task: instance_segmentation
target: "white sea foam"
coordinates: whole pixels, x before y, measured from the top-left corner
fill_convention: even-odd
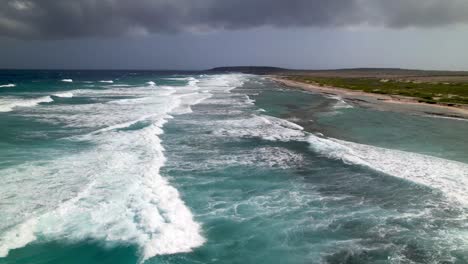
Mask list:
[[[209,98],[212,96],[210,93],[186,93],[188,94],[183,94],[178,96],[178,100],[180,101],[179,106],[175,109],[173,111],[174,113],[179,114],[185,114],[193,112],[191,108],[192,105],[196,105]]]
[[[333,95],[329,95],[331,96],[327,96],[328,98],[333,99],[337,101],[335,105],[333,106],[335,110],[336,109],[344,109],[353,108],[353,106],[348,103],[339,96]]]
[[[301,166],[303,163],[304,157],[300,154],[289,150],[285,148],[275,147],[258,147],[247,151],[249,152],[235,153],[235,152],[229,155],[225,155],[214,157],[210,160],[209,165],[222,166],[224,167],[229,166],[250,166],[274,168],[289,168],[295,166]],[[206,166],[206,164],[200,164],[200,166]]]
[[[360,165],[394,176],[433,188],[442,192],[448,197],[468,207],[468,164],[457,162],[420,154],[365,145],[310,134],[303,131],[302,127],[282,119],[257,114],[257,115],[235,117],[220,121],[211,122],[214,129],[214,134],[219,136],[240,137],[251,137],[269,140],[287,141],[291,140],[308,141],[313,150],[327,157],[340,160],[346,163]],[[233,107],[239,104],[246,106],[250,103],[235,97],[229,97],[225,96],[208,100],[204,103],[225,105]],[[338,102],[335,108],[352,108],[342,98],[334,97]]]
[[[109,103],[57,105],[35,109],[34,113],[39,120],[52,119],[66,124],[72,127],[89,128],[87,134],[66,139],[72,141],[87,141],[96,147],[81,152],[65,153],[53,159],[27,163],[1,170],[0,175],[4,175],[0,192],[0,199],[8,197],[10,204],[0,204],[4,218],[0,225],[0,256],[6,256],[11,249],[22,247],[37,239],[41,241],[67,240],[72,242],[89,239],[96,239],[112,245],[117,243],[136,244],[141,250],[142,260],[161,254],[171,254],[190,251],[204,243],[200,225],[194,220],[190,210],[186,207],[179,194],[159,172],[165,161],[164,152],[160,137],[164,123],[182,108],[189,107],[204,100],[211,93],[187,92],[175,92],[169,89],[154,89],[146,87],[138,87],[134,89],[74,90],[73,93],[98,98],[125,96],[138,96],[138,98],[126,98]],[[145,122],[145,125],[134,129],[127,129],[139,122]],[[206,86],[202,89],[219,89],[219,87]]]
[[[246,98],[245,103],[250,105],[254,105],[256,101],[253,99],[252,99],[247,95],[245,95]]]
[[[156,83],[152,81],[150,81],[146,83],[150,86],[156,86]]]
[[[52,101],[54,100],[49,96],[43,96],[45,97],[33,98],[29,98],[27,99],[15,97],[6,97],[0,98],[0,112],[9,112],[16,108],[21,107],[33,107],[41,103],[53,102]]]
[[[265,115],[252,115],[250,118],[234,119],[216,122],[216,126],[220,127],[214,132],[215,135],[219,135],[252,138],[261,138],[266,140],[281,141],[286,141],[302,139],[305,135],[302,127],[286,120]]]
[[[152,98],[150,97],[142,97],[140,98],[128,98],[116,100],[113,100],[106,103],[109,104],[114,104],[129,105],[133,105],[137,103],[142,103],[147,102],[152,100]]]
[[[61,92],[63,93],[59,93],[53,94],[53,96],[65,98],[70,98],[74,96],[75,95],[71,92]]]
[[[468,207],[468,164],[415,153],[389,149],[366,145],[349,142],[336,139],[319,137],[314,135],[309,135],[308,141],[313,150],[327,157],[341,160],[346,163],[361,165],[397,177],[401,178],[442,191],[446,196]]]
[[[0,88],[9,88],[17,86],[16,85],[11,83],[10,84],[0,85]]]
[[[110,85],[110,87],[130,87],[133,85],[123,84],[112,84],[114,85]]]
[[[199,80],[193,77],[172,77],[170,78],[163,78],[166,80],[184,81],[187,81],[187,85],[190,86],[196,86],[199,81]],[[216,78],[219,78],[219,76],[216,76]]]
[[[63,79],[60,81],[65,82],[69,82],[70,83],[74,81],[71,79]]]
[[[196,86],[199,81],[198,79],[191,77],[189,77],[188,80],[188,85],[194,87],[192,86]]]
[[[256,111],[254,101],[248,95],[236,93],[231,93],[232,89],[242,86],[249,76],[247,75],[229,74],[220,76],[210,77],[203,79],[197,84],[203,93],[205,87],[209,87],[209,91],[211,95],[208,100],[203,101],[204,104],[211,105],[216,105],[216,114],[227,115],[222,120],[210,121],[205,124],[213,129],[213,134],[217,136],[222,136],[246,138],[259,138],[267,140],[280,141],[286,141],[304,138],[305,134],[302,127],[286,120],[265,115],[253,114],[246,116],[245,112]]]
[[[301,141],[308,141],[313,150],[327,157],[340,160],[349,164],[357,164],[397,177],[401,178],[442,191],[448,197],[468,207],[468,164],[457,162],[420,154],[359,144],[305,133],[301,127],[289,121],[260,114],[248,117],[234,118],[221,121],[213,122],[215,129],[214,135],[241,137],[255,137],[269,140],[288,141],[292,140]],[[206,103],[224,104],[233,106],[237,103],[248,105],[249,101],[234,100],[230,98],[214,99]],[[339,102],[334,108],[352,108],[340,97],[332,97]]]
[[[160,118],[159,123],[138,131],[101,133],[91,139],[100,145],[96,150],[70,157],[48,164],[50,168],[42,176],[51,181],[64,182],[62,172],[69,172],[66,178],[81,179],[85,187],[80,189],[76,195],[56,208],[29,219],[6,232],[0,239],[0,256],[5,256],[11,249],[24,246],[39,237],[43,240],[59,240],[79,241],[83,239],[97,239],[110,244],[119,243],[132,243],[140,246],[143,260],[159,254],[169,254],[189,251],[204,243],[199,224],[194,221],[192,215],[181,199],[177,191],[158,173],[165,161],[159,135],[163,132],[161,127],[165,120]],[[43,190],[39,190],[32,194],[37,198],[48,194]],[[36,168],[30,167],[25,173],[31,173]]]
[[[32,241],[36,240],[37,238],[34,233],[34,228],[37,224],[36,219],[31,219],[19,225],[13,230],[6,232],[0,239],[1,244],[0,245],[0,257],[6,257],[9,251],[15,249],[23,247],[30,243]]]
[[[146,115],[139,118],[135,120],[130,121],[117,124],[109,126],[106,127],[95,131],[91,133],[92,135],[119,129],[128,128],[133,125],[138,123],[139,122],[143,122],[143,121],[151,119],[153,117],[158,117],[158,115],[157,114],[153,114],[151,115]],[[166,118],[171,118],[171,116],[167,115]]]
[[[246,75],[242,74],[227,74],[225,75],[218,75],[207,77],[203,79],[199,80],[195,80],[189,81],[189,87],[191,84],[195,84],[200,87],[209,87],[210,91],[215,93],[218,92],[223,92],[223,93],[231,91],[231,90],[242,86],[245,81]]]
[[[111,84],[115,82],[111,80],[102,80],[98,82],[103,83],[111,83]]]
[[[164,78],[164,80],[192,80],[196,78],[191,77],[170,77],[168,78]]]

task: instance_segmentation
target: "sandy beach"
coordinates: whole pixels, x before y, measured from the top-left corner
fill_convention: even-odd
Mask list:
[[[351,90],[334,87],[325,86],[321,86],[294,81],[282,78],[279,76],[269,76],[270,79],[284,86],[291,88],[297,88],[312,92],[339,96],[344,100],[351,104],[372,108],[380,110],[402,112],[408,112],[416,114],[436,116],[438,117],[468,119],[468,107],[458,106],[449,106],[437,104],[430,104],[418,102],[417,98],[394,95],[388,95],[368,93],[360,91]]]

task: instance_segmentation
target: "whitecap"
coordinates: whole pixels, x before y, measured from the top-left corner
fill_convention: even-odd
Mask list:
[[[331,96],[327,96],[327,98],[333,99],[337,101],[333,107],[335,109],[344,109],[353,108],[353,106],[346,102],[342,97],[334,95],[329,95]]]
[[[181,198],[177,190],[161,175],[160,170],[166,160],[160,137],[163,132],[163,124],[173,117],[169,114],[179,114],[187,111],[189,107],[204,100],[210,93],[176,93],[176,89],[171,87],[156,89],[145,87],[135,87],[134,89],[74,90],[73,93],[97,98],[102,97],[124,97],[117,101],[74,105],[62,104],[46,109],[37,109],[34,114],[38,116],[38,120],[50,120],[63,123],[70,127],[95,129],[84,135],[71,137],[66,140],[91,142],[96,147],[82,152],[60,156],[49,161],[34,162],[0,170],[0,175],[6,175],[2,195],[10,197],[9,193],[15,193],[18,200],[4,211],[8,218],[2,226],[0,222],[0,255],[5,257],[11,249],[22,247],[38,239],[45,241],[63,240],[74,242],[88,239],[99,240],[111,246],[117,244],[133,244],[139,246],[143,261],[156,255],[188,252],[204,243],[200,224],[195,221],[192,214]],[[125,129],[139,122],[146,124],[134,130]],[[23,191],[19,192],[10,186],[21,186]]]
[[[54,96],[64,98],[70,98],[74,96],[75,95],[71,92],[64,92],[62,93],[57,93],[52,95]]]
[[[155,88],[149,87],[136,87],[132,89],[114,88],[99,90],[74,90],[73,93],[103,100],[93,104],[59,104],[46,108],[38,108],[34,113],[40,121],[52,120],[74,128],[85,129],[86,134],[63,140],[91,143],[93,147],[53,158],[0,169],[0,174],[5,176],[2,182],[2,196],[10,198],[10,203],[2,207],[3,222],[0,222],[0,255],[5,257],[11,249],[22,247],[36,240],[43,242],[59,240],[74,242],[90,239],[102,241],[105,245],[132,244],[139,247],[142,261],[157,255],[188,252],[205,243],[200,224],[195,221],[192,214],[181,198],[179,193],[159,171],[166,161],[160,135],[164,133],[163,126],[174,114],[186,112],[190,106],[202,102],[214,91],[228,91],[234,88],[237,82],[234,76],[207,77],[203,88],[207,93],[181,91],[176,87]],[[124,129],[132,126],[138,122],[145,122],[144,126],[133,129]],[[121,97],[111,103],[106,100]]]
[[[209,93],[188,93],[186,94],[182,94],[178,96],[178,100],[180,100],[179,106],[175,109],[172,112],[176,114],[185,114],[193,112],[191,106],[196,105],[209,98],[213,95]]]
[[[15,84],[9,83],[11,84],[0,85],[0,88],[9,88],[14,87],[17,85]]]
[[[112,84],[114,85],[110,85],[110,87],[130,87],[133,85],[123,84]]]
[[[253,115],[250,117],[246,118],[225,120],[216,122],[217,129],[214,132],[215,135],[222,136],[253,138],[260,138],[265,140],[280,141],[300,140],[304,138],[305,134],[302,127],[289,121],[274,117],[265,115]]]
[[[17,173],[35,175],[35,180],[41,175],[49,180],[64,182],[62,173],[67,172],[67,183],[71,178],[75,180],[66,190],[74,186],[83,186],[75,193],[70,193],[71,199],[66,199],[56,208],[51,200],[50,210],[37,216],[32,213],[30,218],[10,229],[0,237],[0,256],[6,256],[10,250],[25,246],[40,237],[42,241],[63,240],[73,242],[89,239],[99,240],[109,245],[129,243],[139,246],[144,260],[157,255],[188,252],[204,243],[200,225],[194,221],[193,216],[180,197],[178,192],[159,172],[166,160],[159,136],[163,133],[162,126],[170,116],[161,116],[156,123],[141,130],[122,132],[108,130],[108,133],[99,133],[87,138],[99,144],[98,149],[53,161],[45,167],[30,166],[25,168],[17,168]],[[36,199],[42,195],[53,196],[57,194],[47,194],[46,190],[38,190],[45,192],[32,194]],[[11,169],[1,173],[7,175],[15,174]],[[42,196],[41,202],[49,200]]]
[[[425,155],[421,154],[366,145],[341,140],[310,135],[307,139],[312,149],[318,153],[330,158],[340,160],[348,164],[355,164],[367,167],[380,172],[430,187],[441,191],[448,197],[468,207],[468,164]]]
[[[65,82],[69,82],[70,83],[74,81],[71,79],[63,79],[60,81]]]
[[[103,83],[111,83],[111,84],[115,82],[111,80],[102,80],[98,82]]]
[[[8,97],[0,98],[0,112],[9,112],[18,107],[33,107],[41,103],[46,103],[51,102],[54,100],[49,96],[45,96],[43,97],[26,99],[22,98],[14,97]]]

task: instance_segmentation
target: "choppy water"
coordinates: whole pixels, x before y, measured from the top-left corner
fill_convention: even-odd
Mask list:
[[[359,108],[336,98],[286,89],[258,76],[234,74],[218,75],[166,72],[130,72],[2,71],[0,78],[0,263],[419,263],[468,263],[468,122]]]

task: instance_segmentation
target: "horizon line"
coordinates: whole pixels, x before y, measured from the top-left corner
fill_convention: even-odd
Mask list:
[[[219,68],[275,68],[280,70],[299,71],[327,71],[350,70],[396,70],[419,71],[426,71],[449,72],[468,72],[468,70],[425,69],[411,68],[389,67],[354,67],[332,68],[301,69],[295,68],[288,68],[277,66],[267,66],[245,65],[239,65],[237,66],[217,66],[206,69],[133,69],[119,68],[115,69],[109,68],[77,68],[0,68],[0,71],[9,71],[7,70],[16,71],[14,70],[22,71],[20,70],[29,71],[72,71],[165,71],[170,72],[168,71],[191,72],[201,72],[210,71]]]

